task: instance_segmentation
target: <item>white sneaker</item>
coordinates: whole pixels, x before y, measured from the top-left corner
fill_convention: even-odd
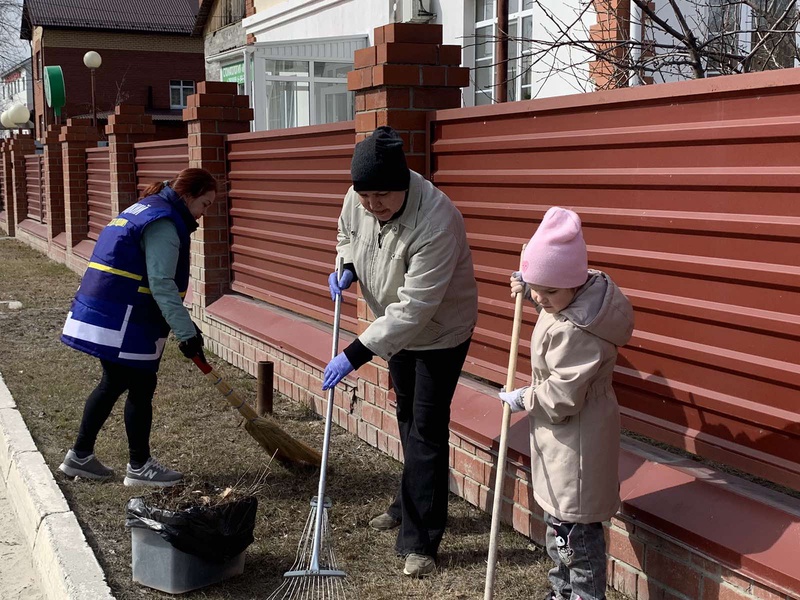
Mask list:
[[[183,474],[177,471],[168,468],[162,465],[151,456],[144,465],[139,469],[133,469],[130,464],[127,465],[126,476],[123,482],[125,486],[136,486],[169,487],[175,485],[183,479]]]

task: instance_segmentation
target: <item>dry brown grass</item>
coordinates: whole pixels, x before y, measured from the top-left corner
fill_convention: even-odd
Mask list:
[[[20,300],[24,306],[20,312],[0,311],[0,370],[17,402],[28,427],[81,524],[118,600],[167,598],[171,596],[131,583],[130,535],[124,528],[126,501],[138,493],[120,483],[128,454],[120,401],[97,441],[97,456],[119,472],[111,484],[67,480],[56,470],[64,454],[73,443],[85,399],[100,375],[99,362],[60,343],[59,336],[69,303],[79,281],[78,276],[13,240],[0,240],[0,300]],[[441,549],[441,572],[419,582],[402,576],[402,561],[393,554],[394,536],[369,530],[368,519],[388,506],[398,483],[401,465],[337,427],[333,431],[327,493],[334,503],[330,512],[333,544],[341,565],[350,574],[362,600],[396,600],[408,598],[447,600],[482,598],[490,517],[451,495],[449,528]],[[190,482],[223,488],[234,485],[245,471],[262,469],[269,459],[241,427],[240,420],[194,367],[169,343],[163,362],[154,405],[153,454],[166,464],[185,471]],[[212,600],[265,598],[281,581],[283,571],[291,564],[317,483],[317,470],[289,470],[273,463],[260,498],[254,543],[248,548],[244,575],[185,596]],[[502,528],[496,599],[543,598],[549,561],[543,551],[508,528]],[[319,448],[324,424],[298,404],[277,397],[276,417],[288,433]],[[209,357],[235,388],[246,398],[255,398],[253,377]]]

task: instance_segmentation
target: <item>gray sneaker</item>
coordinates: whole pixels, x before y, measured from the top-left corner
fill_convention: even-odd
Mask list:
[[[434,572],[436,567],[434,558],[430,556],[413,553],[406,556],[404,570],[404,574],[408,576],[419,578]]]
[[[383,513],[370,520],[369,524],[371,528],[380,531],[387,531],[400,526],[401,520],[394,517],[388,513]]]
[[[130,464],[127,465],[126,476],[123,482],[125,486],[136,486],[169,487],[175,485],[183,479],[183,474],[177,471],[168,468],[162,465],[151,456],[144,465],[139,469],[133,469]]]
[[[95,480],[109,480],[113,475],[115,471],[105,466],[96,458],[95,454],[91,454],[85,458],[82,459],[78,457],[74,450],[70,449],[65,456],[63,461],[58,469],[69,477],[80,477]]]

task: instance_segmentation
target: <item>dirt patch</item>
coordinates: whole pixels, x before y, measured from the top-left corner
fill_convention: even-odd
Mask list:
[[[79,277],[16,241],[0,241],[0,299],[22,301],[22,310],[0,313],[0,369],[38,446],[76,514],[118,600],[168,598],[173,597],[131,582],[131,536],[124,526],[126,502],[143,491],[121,485],[128,453],[120,400],[101,433],[95,450],[99,458],[118,472],[111,482],[103,484],[67,479],[56,470],[76,434],[86,397],[100,376],[99,361],[61,345],[58,337]],[[263,598],[280,585],[283,573],[292,563],[318,481],[316,470],[288,469],[274,463],[246,433],[238,416],[170,341],[162,364],[154,405],[154,421],[151,442],[154,455],[163,463],[187,473],[187,490],[235,488],[244,474],[267,471],[260,494],[254,542],[248,549],[244,575],[184,596],[210,600]],[[402,466],[338,427],[333,428],[327,493],[333,503],[329,513],[332,540],[339,563],[352,578],[362,600],[394,600],[412,598],[431,600],[462,600],[482,598],[490,517],[451,495],[449,528],[441,548],[441,571],[435,576],[418,582],[402,576],[402,561],[393,554],[394,534],[371,531],[367,520],[386,509],[396,491]],[[500,544],[500,565],[496,584],[497,600],[544,597],[549,560],[542,550],[508,528],[502,528]],[[276,395],[275,412],[277,420],[288,433],[315,447],[321,447],[323,421],[311,416],[307,407]],[[209,359],[244,398],[255,398],[255,379],[210,355]]]

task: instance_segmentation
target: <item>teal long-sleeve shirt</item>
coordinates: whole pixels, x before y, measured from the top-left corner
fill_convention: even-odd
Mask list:
[[[169,218],[163,218],[153,222],[146,227],[143,234],[141,245],[146,257],[147,275],[151,292],[168,324],[178,339],[182,341],[188,340],[196,335],[195,327],[188,311],[183,304],[175,279],[180,249],[180,239],[175,226]]]

